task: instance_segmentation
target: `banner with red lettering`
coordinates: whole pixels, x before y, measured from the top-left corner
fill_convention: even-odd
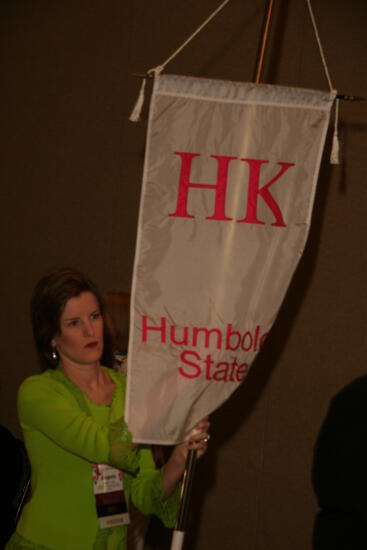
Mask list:
[[[318,173],[334,94],[310,90],[164,75],[155,77],[150,109],[132,293],[130,338],[129,345],[126,420],[136,442],[172,444],[182,440],[197,421],[220,406],[244,380],[274,321],[304,248],[309,228]]]

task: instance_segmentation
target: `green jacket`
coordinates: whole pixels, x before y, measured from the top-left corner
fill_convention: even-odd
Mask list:
[[[58,369],[47,371],[40,375],[31,376],[22,383],[18,396],[18,412],[32,469],[31,498],[24,508],[16,532],[7,545],[8,550],[19,548],[45,548],[55,550],[124,550],[126,546],[126,527],[122,526],[106,529],[99,528],[93,491],[91,463],[108,463],[124,471],[124,486],[127,500],[131,499],[143,513],[158,515],[167,527],[174,525],[179,499],[179,486],[170,498],[163,502],[162,495],[161,470],[156,470],[150,450],[147,446],[131,452],[131,436],[123,419],[126,379],[118,373],[106,368],[115,385],[115,391],[111,405],[107,406],[94,403]]]

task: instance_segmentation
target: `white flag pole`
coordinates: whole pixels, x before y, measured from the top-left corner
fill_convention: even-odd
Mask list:
[[[171,550],[180,550],[183,548],[183,544],[188,515],[189,503],[191,492],[196,461],[196,450],[190,450],[187,457],[185,470],[182,485],[180,499],[180,505],[171,544]]]

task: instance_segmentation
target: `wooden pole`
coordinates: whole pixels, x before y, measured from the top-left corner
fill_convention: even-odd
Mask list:
[[[271,17],[273,8],[274,0],[269,0],[267,6],[265,18],[265,22],[262,36],[260,49],[257,64],[256,74],[255,81],[257,85],[260,81],[261,75],[266,46],[269,32],[270,24]]]

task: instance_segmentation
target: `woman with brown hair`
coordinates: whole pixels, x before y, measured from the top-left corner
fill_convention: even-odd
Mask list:
[[[126,548],[127,505],[131,499],[145,514],[156,514],[168,526],[173,525],[177,511],[179,483],[184,470],[188,449],[195,448],[200,457],[207,448],[209,421],[205,419],[197,424],[198,435],[175,447],[166,465],[160,470],[156,469],[150,450],[134,445],[123,417],[125,393],[125,378],[111,369],[113,358],[101,295],[93,283],[79,272],[69,269],[53,271],[39,281],[34,291],[31,304],[31,316],[35,342],[42,362],[46,369],[42,374],[29,377],[21,385],[18,396],[18,412],[32,469],[31,498],[24,508],[15,534],[10,539],[6,549],[63,550],[110,550]]]

